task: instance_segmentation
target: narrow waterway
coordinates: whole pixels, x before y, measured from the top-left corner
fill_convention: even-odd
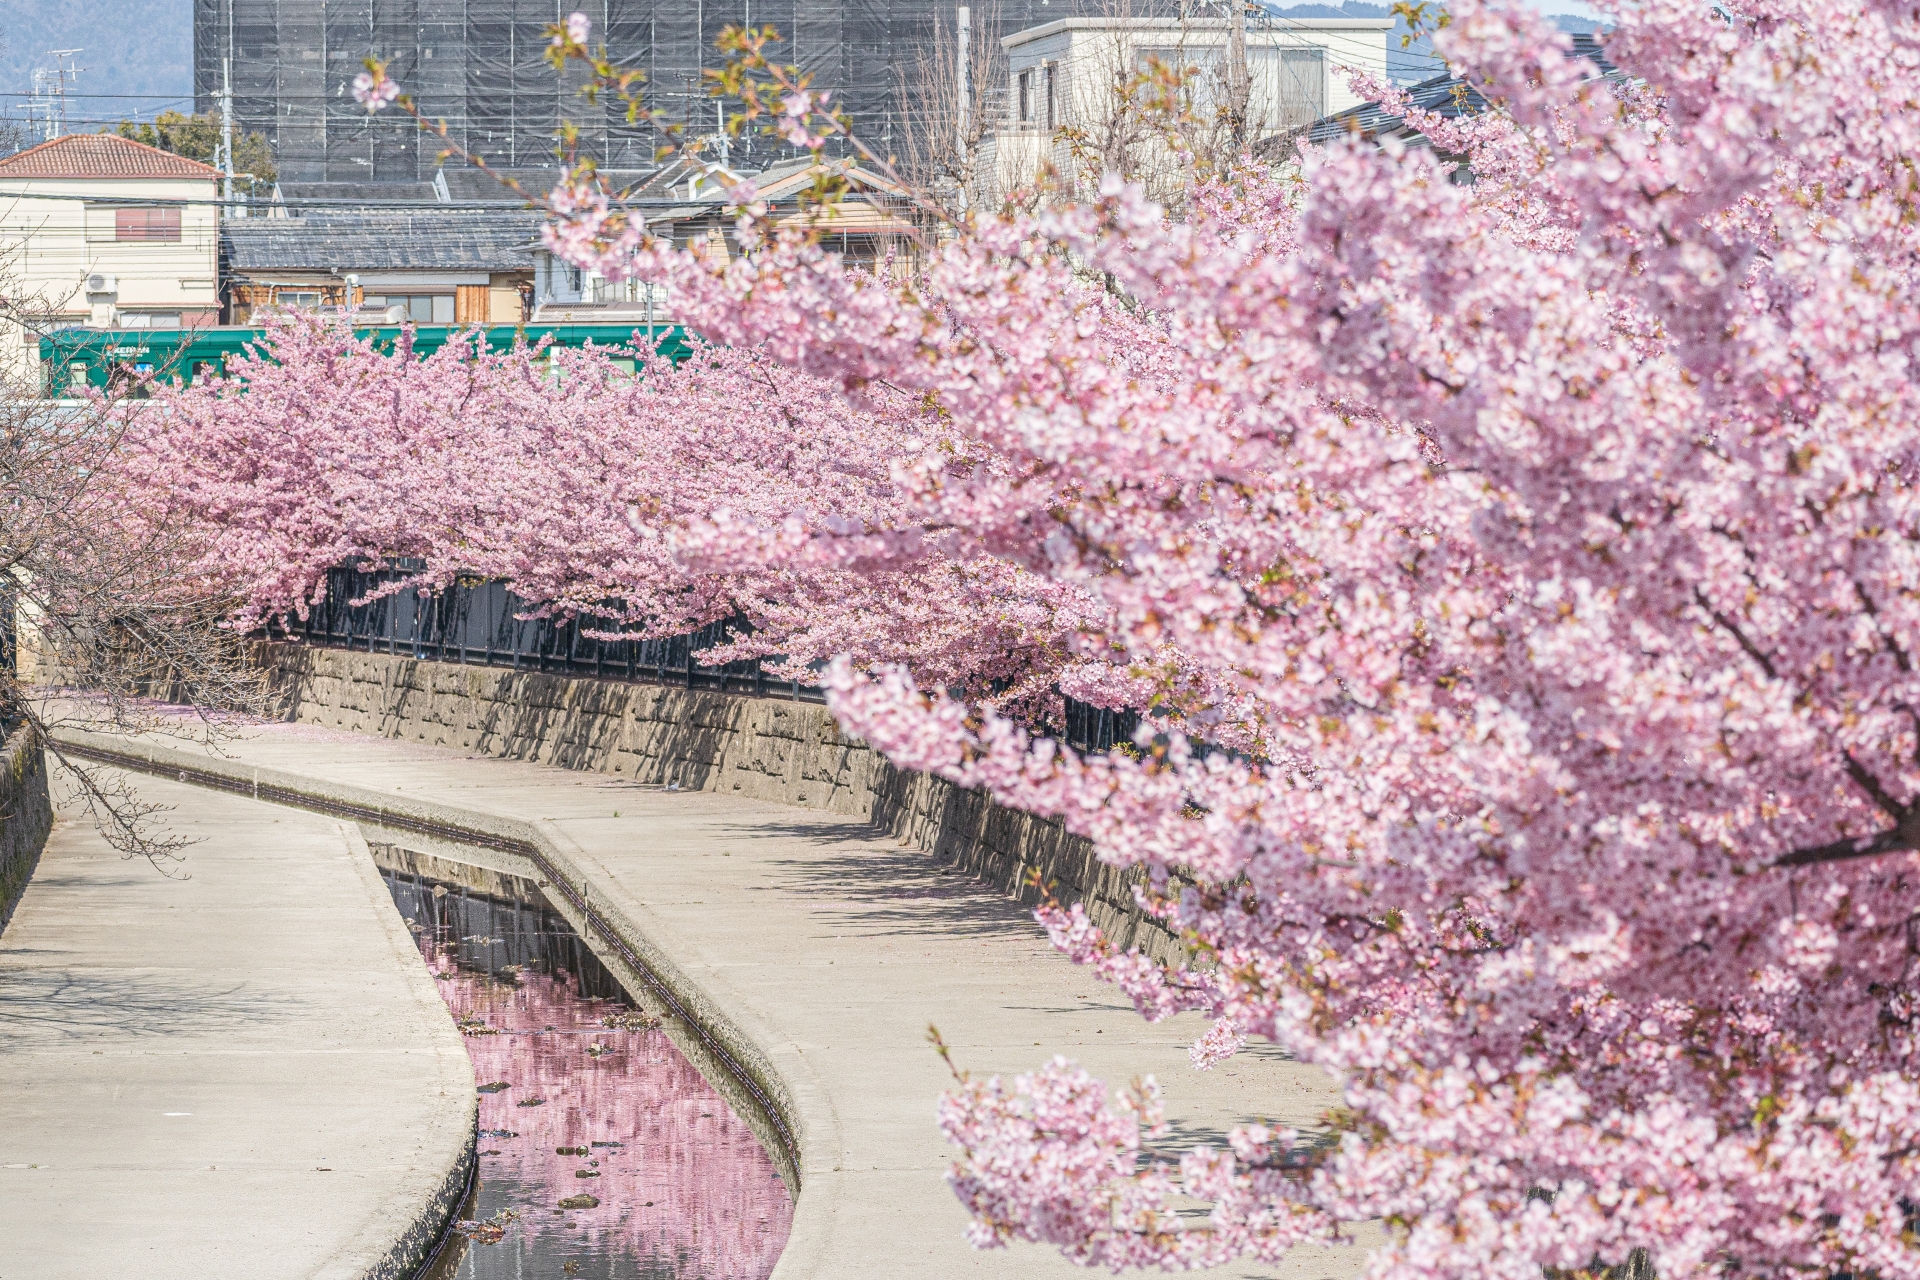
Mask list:
[[[560,915],[543,905],[474,893],[459,886],[387,869],[383,874],[466,1040],[480,1090],[478,1183],[445,1250],[425,1275],[430,1280],[554,1277],[725,1280],[768,1276],[787,1237],[792,1207],[785,1187],[752,1131],[669,1040],[652,1011],[635,1004]]]

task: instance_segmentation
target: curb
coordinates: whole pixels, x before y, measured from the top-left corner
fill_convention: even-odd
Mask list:
[[[63,752],[89,762],[123,768],[368,825],[403,836],[423,837],[440,847],[472,847],[527,860],[538,873],[553,902],[597,951],[603,949],[697,1040],[696,1066],[714,1068],[729,1078],[715,1086],[750,1098],[771,1132],[762,1139],[793,1193],[794,1211],[789,1237],[771,1280],[793,1280],[813,1274],[832,1230],[832,1179],[824,1179],[826,1195],[803,1196],[809,1151],[833,1147],[838,1127],[824,1093],[787,1053],[763,1051],[761,1045],[779,1045],[778,1038],[735,1010],[723,1010],[724,984],[718,992],[693,979],[659,942],[660,929],[648,929],[593,890],[579,847],[555,826],[351,786],[130,739],[62,729],[53,735]]]
[[[409,980],[414,998],[430,1018],[437,1018],[453,1040],[458,1059],[455,1080],[447,1081],[464,1098],[463,1135],[456,1154],[422,1205],[391,1205],[313,1274],[313,1280],[408,1280],[419,1275],[437,1254],[478,1174],[478,1099],[470,1061],[451,1015],[419,957],[417,946],[405,927],[364,838],[355,824],[336,823],[370,903],[381,917],[387,939]]]

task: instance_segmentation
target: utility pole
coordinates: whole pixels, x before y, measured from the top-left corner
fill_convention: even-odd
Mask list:
[[[970,9],[966,5],[957,8],[957,142],[964,155],[967,144],[967,137],[970,120],[970,57],[971,49],[970,26]]]
[[[971,46],[970,7],[958,6],[956,13],[956,67],[957,71],[956,150],[954,173],[958,190],[958,203],[963,214],[968,210],[970,199],[969,187],[972,174],[969,134],[971,119]]]
[[[1251,92],[1247,47],[1246,0],[1228,0],[1230,7],[1230,22],[1228,56],[1228,121],[1230,134],[1236,153],[1247,146],[1248,120]]]
[[[223,196],[223,210],[226,216],[234,216],[234,175],[232,142],[233,137],[231,78],[231,57],[223,57],[223,82],[221,95],[222,139],[219,150],[219,167],[224,177]]]

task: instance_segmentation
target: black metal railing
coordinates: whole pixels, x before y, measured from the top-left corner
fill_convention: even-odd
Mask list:
[[[676,685],[688,688],[824,703],[820,687],[767,676],[758,658],[705,666],[697,657],[747,628],[743,618],[712,623],[686,634],[657,639],[604,639],[587,633],[618,629],[609,620],[556,615],[532,616],[540,609],[498,581],[462,580],[438,592],[410,586],[370,601],[366,597],[418,570],[403,561],[390,568],[363,570],[343,567],[330,570],[324,599],[311,606],[307,619],[275,631],[321,646],[438,661]],[[1042,729],[1080,752],[1101,753],[1131,739],[1139,721],[1137,712],[1109,710],[1066,698],[1064,731]]]
[[[686,634],[657,639],[604,639],[588,633],[619,629],[614,621],[574,616],[527,616],[540,608],[496,581],[460,581],[439,592],[413,587],[355,604],[413,571],[405,563],[389,569],[335,568],[329,572],[325,597],[311,608],[306,621],[293,623],[289,633],[316,645],[440,661],[673,684],[691,688],[825,701],[818,687],[767,677],[758,659],[703,666],[696,655],[726,642],[744,623],[736,620],[712,623]]]

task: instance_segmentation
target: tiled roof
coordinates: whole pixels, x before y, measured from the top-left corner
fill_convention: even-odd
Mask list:
[[[368,211],[317,213],[298,218],[255,218],[225,221],[221,228],[229,263],[234,271],[291,270],[389,271],[424,270],[525,270],[532,266],[530,246],[538,234],[540,215],[519,211]]]
[[[1377,102],[1370,102],[1316,121],[1307,133],[1308,141],[1319,145],[1352,133],[1371,139],[1393,135],[1411,141],[1420,137],[1401,116],[1390,114]],[[1462,78],[1444,74],[1406,88],[1411,105],[1447,119],[1477,115],[1487,110],[1487,101],[1477,88]],[[1573,33],[1567,56],[1592,61],[1602,77],[1619,77],[1618,69],[1606,58],[1601,41],[1593,33]]]
[[[459,168],[449,164],[443,171],[450,198],[455,201],[519,202],[521,198],[501,184],[495,176],[470,167]],[[545,196],[562,177],[562,170],[552,165],[543,167],[499,168],[495,172],[501,176],[515,179],[529,196]],[[598,172],[616,191],[641,180],[645,176],[637,172],[602,168]]]
[[[338,207],[361,201],[373,207],[405,202],[431,205],[442,202],[433,181],[282,181],[278,189],[285,204],[294,209]],[[524,208],[525,198],[516,194],[494,176],[514,178],[528,195],[541,196],[551,190],[563,173],[555,166],[495,169],[492,173],[450,166],[442,171],[448,201],[459,204],[485,203]],[[617,190],[643,179],[644,173],[604,169],[597,171]]]
[[[428,205],[435,204],[437,197],[431,182],[302,182],[282,181],[277,186],[283,201],[297,210],[302,210],[310,204],[337,205],[363,201],[369,204],[385,204],[412,202]]]
[[[54,139],[0,160],[0,178],[83,179],[210,179],[220,177],[217,169],[114,134],[71,134]]]

